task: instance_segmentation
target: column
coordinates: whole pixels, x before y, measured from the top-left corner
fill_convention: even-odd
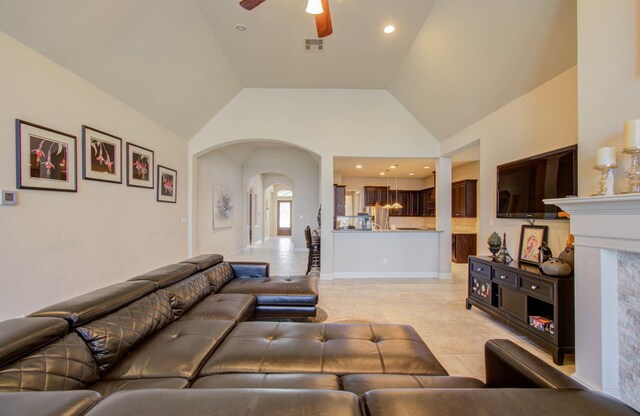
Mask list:
[[[333,156],[329,155],[322,155],[321,159],[320,186],[320,198],[322,210],[321,219],[321,270],[320,275],[321,279],[333,280],[333,226],[334,204],[333,179]]]
[[[439,257],[438,276],[442,279],[447,279],[452,277],[451,270],[452,227],[451,212],[451,203],[452,199],[451,192],[451,178],[452,174],[451,163],[451,159],[442,157],[437,160],[436,165],[436,229],[441,231],[439,241]]]

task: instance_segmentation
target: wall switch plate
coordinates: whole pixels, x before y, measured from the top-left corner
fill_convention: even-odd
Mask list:
[[[1,192],[0,201],[0,205],[9,205],[11,206],[16,205],[17,201],[17,193],[16,191],[12,191],[2,190]]]

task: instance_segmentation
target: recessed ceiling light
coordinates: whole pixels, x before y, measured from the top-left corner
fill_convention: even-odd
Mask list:
[[[395,169],[396,167],[396,165],[392,165],[391,164],[390,169]]]
[[[429,169],[429,166],[424,166],[424,169]]]
[[[385,175],[385,172],[380,172],[380,175],[383,176]]]
[[[356,165],[356,167],[355,165],[356,169],[361,169],[364,167],[361,165]]]
[[[410,176],[414,176],[416,174],[413,173],[409,173]]]
[[[241,24],[236,24],[235,27],[236,31],[240,33],[245,33],[247,31],[247,27],[245,25]]]
[[[392,25],[387,25],[384,29],[384,33],[389,34],[393,33],[395,31],[395,27]]]

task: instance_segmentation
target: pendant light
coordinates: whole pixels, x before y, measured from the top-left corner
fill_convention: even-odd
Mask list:
[[[386,173],[386,194],[387,198],[386,199],[386,204],[381,208],[386,209],[392,209],[392,207],[389,202],[389,195],[388,176],[389,171],[387,168]]]
[[[305,11],[310,14],[314,15],[318,15],[323,13],[323,9],[321,0],[308,0],[308,3]]]
[[[403,207],[398,201],[398,182],[397,173],[396,176],[396,202],[390,207],[393,209],[402,209]],[[396,167],[398,166],[397,164]]]

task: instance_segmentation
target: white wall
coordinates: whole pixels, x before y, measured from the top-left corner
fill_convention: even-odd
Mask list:
[[[78,150],[81,150],[81,127],[84,123],[155,151],[155,162],[178,170],[177,204],[157,203],[155,190],[129,187],[125,185],[81,180],[81,159],[78,159],[78,193],[27,190],[18,191],[18,205],[14,207],[0,207],[0,262],[3,268],[0,278],[0,320],[31,312],[49,304],[124,280],[154,268],[183,259],[187,256],[187,226],[180,220],[187,217],[187,145],[185,141],[82,79],[0,32],[0,167],[0,189],[16,189],[15,151],[15,118],[22,119],[78,136]]]
[[[199,158],[199,162],[197,166],[197,184],[199,197],[197,201],[197,223],[199,224],[197,236],[197,254],[208,253],[219,253],[225,255],[229,255],[243,248],[243,213],[244,191],[242,176],[242,166],[226,155],[223,151],[215,150]],[[234,207],[233,227],[213,230],[213,185],[223,185],[229,189],[232,195]]]
[[[496,188],[496,169],[498,165],[577,143],[577,68],[574,67],[493,113],[443,142],[442,147],[443,156],[480,139],[480,173],[478,185],[479,235],[478,254],[489,254],[485,243],[491,233],[496,230],[501,236],[506,231],[508,249],[511,255],[517,259],[521,225],[525,221],[514,219],[497,219],[495,202]],[[555,255],[564,248],[570,227],[567,221],[536,221],[536,225],[549,225],[549,245]],[[579,176],[578,183],[585,179]]]
[[[441,144],[386,90],[374,90],[244,89],[189,141],[189,155],[194,157],[222,144],[255,139],[277,140],[307,149],[320,156],[321,193],[322,215],[322,274],[328,278],[333,272],[332,208],[333,204],[333,156],[389,157],[439,157]],[[197,190],[192,182],[190,189],[192,202],[197,198]],[[305,220],[310,224],[315,223],[316,207],[312,217]],[[195,224],[191,223],[190,234],[193,242]],[[198,160],[190,157],[192,171]]]

